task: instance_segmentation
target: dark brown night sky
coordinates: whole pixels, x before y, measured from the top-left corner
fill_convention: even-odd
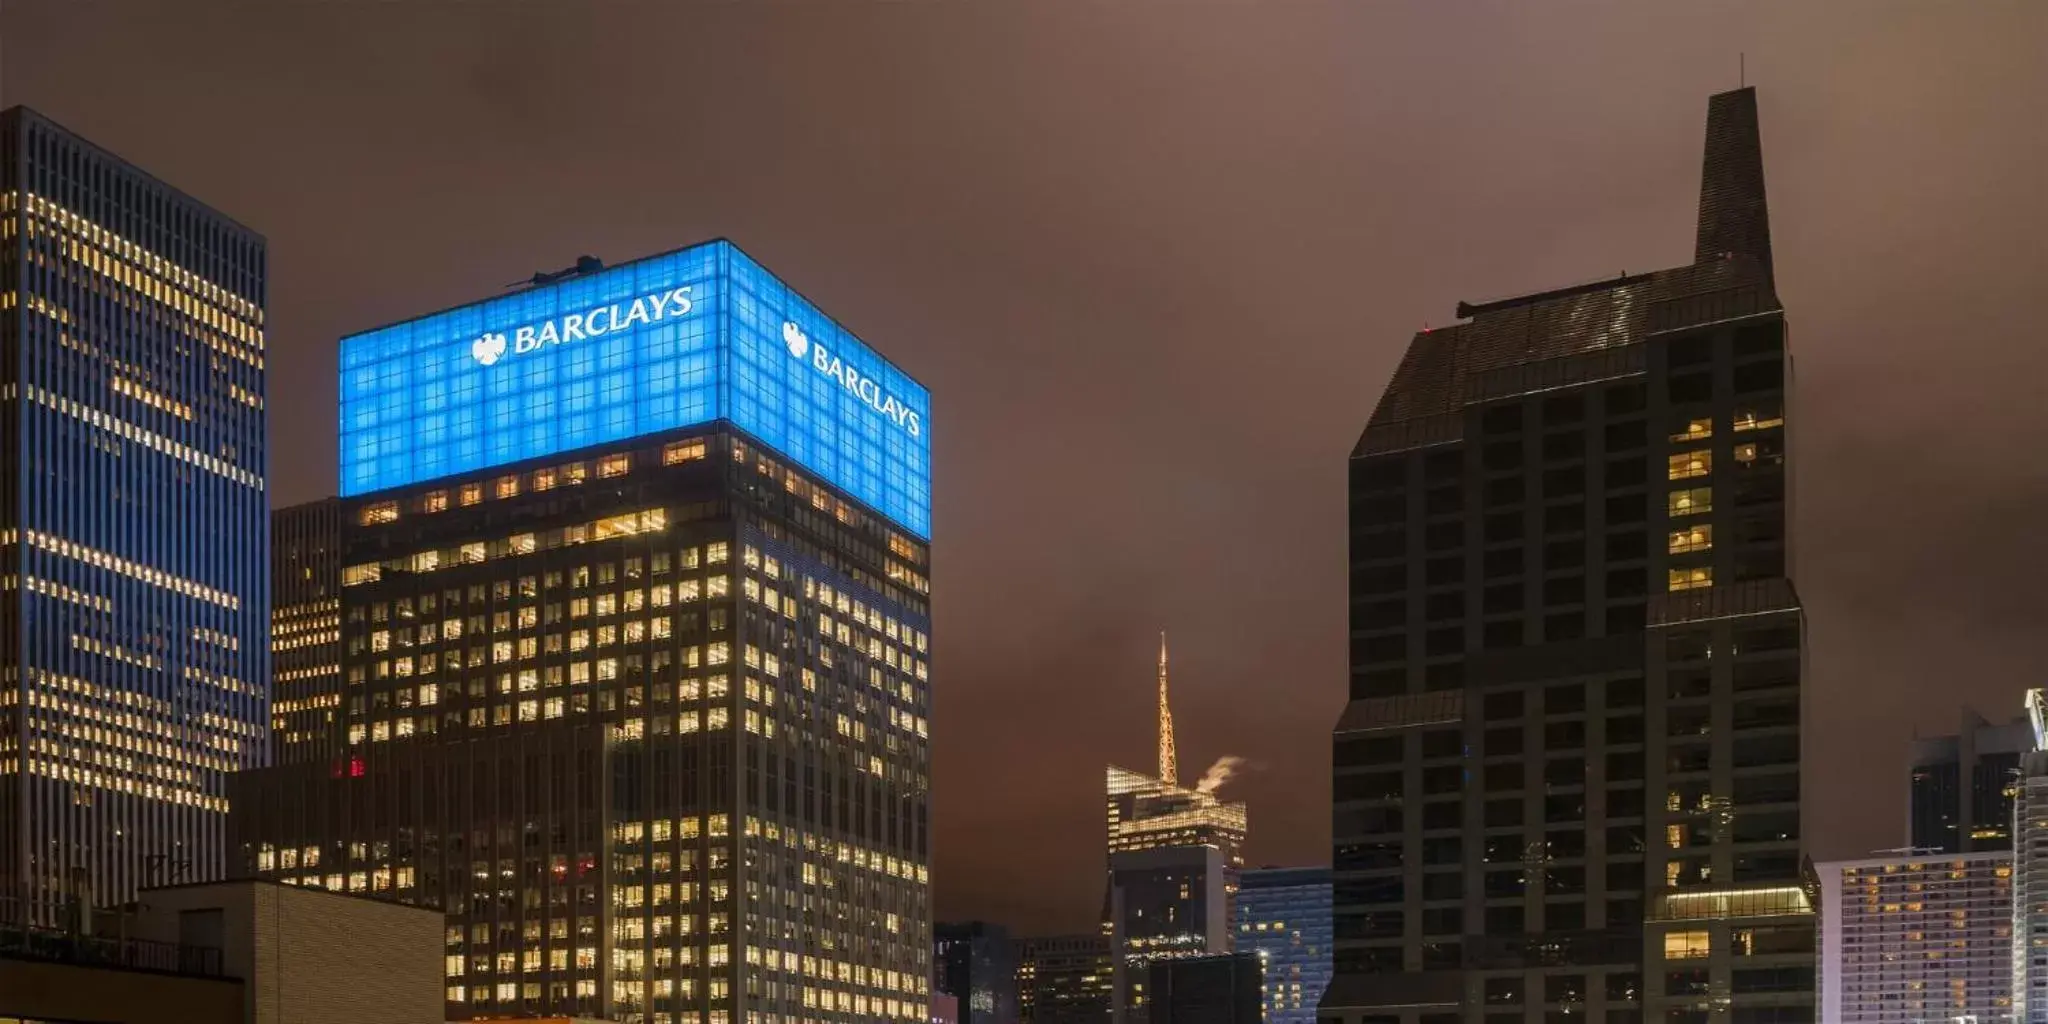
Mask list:
[[[1736,85],[1739,53],[1760,93],[1778,275],[1796,352],[1797,561],[1811,628],[1810,835],[1823,856],[1903,843],[1903,749],[1911,732],[1952,728],[1965,702],[2004,713],[2048,673],[2041,580],[2048,575],[2048,335],[2041,312],[2048,234],[2048,3],[1823,3],[1365,2],[632,4],[7,2],[0,9],[0,105],[27,103],[269,236],[273,499],[293,503],[333,491],[334,339],[342,333],[480,297],[587,251],[613,261],[727,235],[932,388],[935,402],[938,894],[943,917],[990,916],[1026,931],[1085,928],[1100,907],[1103,762],[1150,763],[1153,634],[1173,632],[1183,771],[1235,753],[1261,766],[1231,790],[1250,802],[1254,862],[1326,862],[1328,730],[1345,696],[1344,458],[1414,328],[1449,321],[1454,303],[1683,263],[1689,258],[1706,96]]]

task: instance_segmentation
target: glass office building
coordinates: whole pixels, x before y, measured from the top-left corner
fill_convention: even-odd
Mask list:
[[[1328,868],[1269,868],[1243,872],[1237,905],[1236,950],[1257,954],[1263,965],[1262,1013],[1267,1024],[1313,1024],[1318,1003],[1331,976],[1332,924],[1331,882]]]
[[[245,866],[266,878],[442,907],[447,915],[446,994],[450,1019],[554,1014],[678,1024],[925,1019],[932,962],[929,886],[929,394],[726,242],[712,242],[354,336],[342,341],[339,711],[326,742],[335,756],[249,775],[236,835]]]
[[[1350,457],[1350,698],[1333,734],[1334,977],[1319,1007],[1320,1020],[1446,1024],[1585,1020],[1791,1024],[1814,1019],[1814,911],[1802,865],[1803,609],[1790,575],[1791,385],[1785,314],[1775,290],[1756,92],[1743,88],[1709,100],[1694,253],[1687,265],[1459,307],[1460,323],[1415,335]]]
[[[268,586],[264,406],[264,239],[25,107],[0,112],[0,451],[7,471],[0,475],[0,916],[49,923],[128,898],[140,885],[207,879],[224,865],[230,773],[263,762],[267,740]]]

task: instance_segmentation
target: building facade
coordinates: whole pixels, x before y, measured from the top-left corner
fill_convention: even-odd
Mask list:
[[[273,682],[271,735],[274,760],[280,763],[333,759],[341,753],[334,743],[341,711],[341,501],[330,498],[278,510],[272,514],[272,633]]]
[[[446,1011],[451,1019],[558,1014],[673,1024],[738,1024],[766,1019],[923,1021],[932,974],[929,886],[929,395],[730,244],[716,241],[343,339],[340,717],[328,742],[342,757],[251,774],[237,838],[247,868],[267,878],[437,906],[447,913]]]
[[[1236,950],[1257,954],[1263,967],[1262,1008],[1267,1024],[1313,1024],[1319,1001],[1330,979],[1333,935],[1330,870],[1319,868],[1269,868],[1244,872],[1236,908]]]
[[[2012,1020],[2012,858],[2009,852],[1943,855],[1930,851],[1859,860],[1816,864],[1821,906],[1819,993],[1821,1019],[1839,1024],[1917,1024],[1924,1021],[1972,1020],[1978,1024],[2001,1024]]]
[[[262,237],[24,107],[0,112],[0,443],[7,472],[0,474],[0,916],[49,923],[92,906],[119,903],[145,884],[210,877],[224,866],[230,774],[265,760],[268,718],[268,514],[265,487],[264,341],[265,249]]]
[[[957,1024],[1015,1024],[1019,1020],[1018,999],[1018,965],[1015,946],[1007,930],[998,924],[978,922],[942,923],[934,926],[936,989],[957,999]]]
[[[1017,978],[1020,1017],[1031,1024],[1109,1024],[1114,986],[1110,938],[1105,934],[1079,935],[1030,938],[1019,941]]]
[[[1351,698],[1334,730],[1334,973],[1318,1016],[1329,1021],[1536,1022],[1570,1013],[1596,1020],[1759,1024],[1811,1020],[1814,925],[1799,808],[1803,615],[1789,572],[1786,323],[1774,289],[1755,93],[1745,88],[1710,100],[1695,252],[1688,266],[1458,308],[1463,323],[1416,335],[1350,458]]]
[[[2014,944],[2012,994],[2014,1019],[2029,1024],[2048,1021],[2048,692],[2038,688],[2027,691],[2025,706],[2033,738],[2033,748],[2022,755],[2014,809],[2012,932]]]
[[[1954,853],[2012,849],[2012,812],[2021,758],[2034,747],[2031,727],[2024,717],[2002,724],[1992,724],[1974,712],[1966,712],[1956,735],[1914,739],[1911,749],[1908,847]]]
[[[1262,963],[1257,955],[1246,952],[1154,961],[1150,967],[1150,988],[1155,994],[1150,1016],[1154,1024],[1259,1024],[1261,1019]]]

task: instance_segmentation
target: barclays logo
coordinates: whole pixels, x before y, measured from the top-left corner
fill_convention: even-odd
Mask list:
[[[835,380],[848,392],[914,438],[922,436],[921,416],[886,391],[880,383],[834,356],[821,343],[813,342],[795,322],[786,321],[782,330],[783,341],[792,357],[808,364],[816,371]]]
[[[487,367],[497,363],[507,352],[507,336],[502,333],[485,332],[472,343],[471,352],[476,362]]]
[[[485,332],[472,342],[470,352],[475,362],[485,367],[493,366],[509,354],[525,354],[548,346],[579,341],[684,316],[693,310],[692,287],[684,286],[623,302],[617,302],[535,324],[519,327],[508,336],[505,332]]]

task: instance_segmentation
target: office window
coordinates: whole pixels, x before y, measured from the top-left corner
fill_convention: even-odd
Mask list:
[[[1712,469],[1712,456],[1710,451],[1705,448],[1671,455],[1668,458],[1668,479],[1678,480],[1708,475]]]

